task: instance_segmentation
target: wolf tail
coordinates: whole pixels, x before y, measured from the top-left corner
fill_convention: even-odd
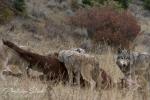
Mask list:
[[[19,54],[20,57],[29,62],[33,62],[31,61],[33,60],[40,56],[41,58],[41,55],[30,52],[22,49],[13,43],[7,40],[3,40],[5,39],[2,40],[4,45],[12,49]]]
[[[26,51],[22,49],[13,43],[9,41],[2,39],[4,40],[2,40],[4,45],[14,50],[18,53],[21,54],[25,52]]]

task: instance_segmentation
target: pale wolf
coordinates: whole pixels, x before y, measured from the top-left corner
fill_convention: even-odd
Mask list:
[[[98,77],[100,69],[99,68],[99,63],[95,58],[95,57],[88,54],[79,53],[79,52],[72,50],[63,50],[61,51],[60,51],[58,55],[58,59],[62,62],[66,64],[65,65],[67,69],[69,77],[69,84],[72,84],[73,82],[73,75],[75,75],[75,78],[77,81],[78,86],[80,83],[80,76],[81,78],[80,74],[81,74],[84,80],[90,83],[91,87],[91,89],[94,89],[96,85],[96,83],[92,76],[92,73],[96,75],[93,76]]]
[[[85,54],[86,52],[84,49],[80,48],[73,48],[69,50],[80,52],[79,53]]]

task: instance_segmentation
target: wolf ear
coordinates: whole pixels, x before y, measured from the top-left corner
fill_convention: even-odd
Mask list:
[[[122,51],[122,49],[120,48],[118,48],[117,52],[119,55]]]
[[[130,54],[130,50],[127,50],[127,53]]]

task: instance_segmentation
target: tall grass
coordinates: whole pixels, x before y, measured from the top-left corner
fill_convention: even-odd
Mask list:
[[[47,82],[40,81],[39,79],[34,80],[26,78],[15,78],[10,76],[9,75],[5,81],[0,81],[0,100],[44,100],[143,100],[142,95],[143,92],[140,92],[136,89],[128,89],[126,88],[122,89],[115,87],[105,90],[103,89],[99,91],[93,90],[93,92],[90,88],[86,87],[82,88],[77,86],[69,87],[71,86],[60,84],[62,83],[57,84],[53,84],[50,82],[47,83]],[[110,51],[109,50],[107,54],[99,55],[92,54],[95,55],[100,62],[100,67],[103,68],[112,78],[114,83],[115,82],[119,81],[119,79],[123,77],[123,75],[120,71],[116,65],[114,61],[113,55],[114,54]],[[150,95],[148,98],[150,99]]]

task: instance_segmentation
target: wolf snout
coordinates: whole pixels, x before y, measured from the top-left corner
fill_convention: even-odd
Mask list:
[[[124,64],[123,63],[123,67],[126,67],[128,65]]]

